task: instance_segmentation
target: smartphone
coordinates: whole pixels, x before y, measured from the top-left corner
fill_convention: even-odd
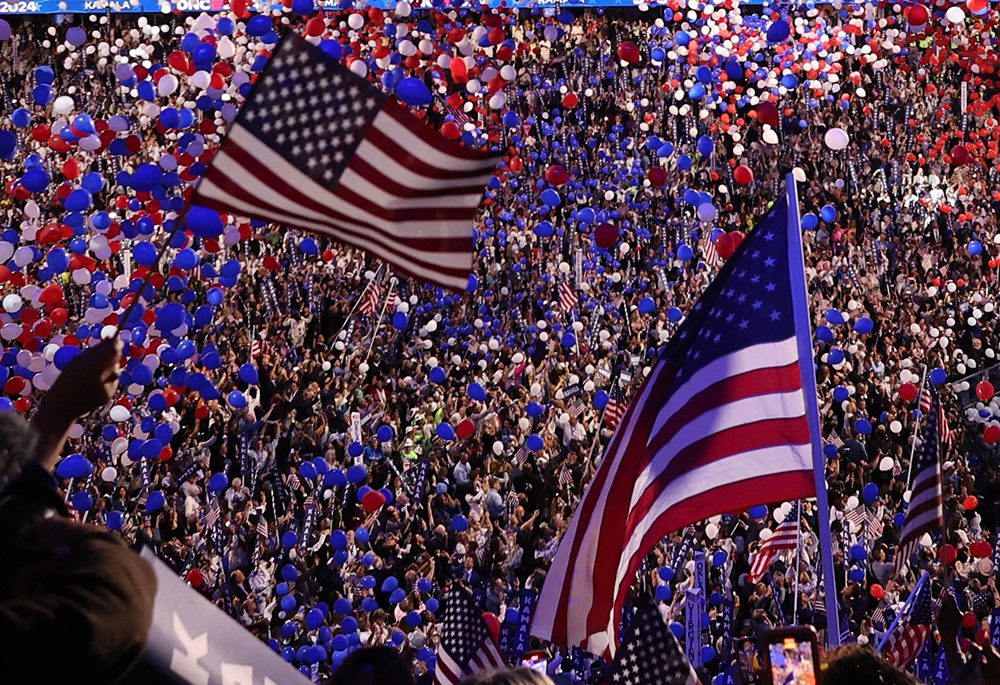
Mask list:
[[[519,665],[544,674],[547,670],[549,662],[548,655],[545,650],[534,650],[522,653],[519,663]]]
[[[769,682],[773,685],[817,685],[820,681],[819,675],[820,667],[818,644],[815,630],[809,626],[796,626],[768,631],[763,636],[763,649],[765,664],[765,675],[764,682]]]

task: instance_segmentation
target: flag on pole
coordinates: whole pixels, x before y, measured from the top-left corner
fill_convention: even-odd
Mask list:
[[[612,430],[616,429],[627,410],[627,403],[624,401],[620,387],[620,383],[615,382],[612,387],[604,413],[605,422]]]
[[[939,423],[939,430],[938,434],[941,444],[950,446],[953,441],[952,433],[950,429],[942,403],[939,401],[937,405],[937,419]],[[925,384],[919,396],[918,406],[920,410],[925,417],[931,412],[933,406],[931,389]]]
[[[359,306],[358,311],[360,316],[365,317],[373,315],[378,310],[381,297],[381,285],[377,282],[373,282],[369,288],[365,291],[363,300]]]
[[[466,677],[477,672],[508,667],[498,644],[477,607],[472,593],[467,588],[455,587],[445,596],[445,607],[442,620],[441,639],[437,653],[434,685],[456,685]]]
[[[195,204],[327,235],[386,261],[399,271],[417,279],[464,293],[473,262],[473,219],[499,157],[474,150],[446,139],[387,95],[291,31],[280,42],[192,196]]]
[[[697,674],[681,650],[675,637],[663,620],[656,607],[647,602],[640,606],[633,617],[613,666],[612,683],[624,685],[699,685]]]
[[[905,671],[911,662],[922,649],[932,632],[933,613],[929,583],[922,583],[912,604],[909,615],[901,620],[897,625],[895,629],[888,637],[885,648],[885,657],[888,663],[894,667]]]
[[[559,300],[561,309],[564,313],[568,313],[574,309],[579,302],[579,297],[574,290],[568,281],[563,281],[559,286]]]
[[[701,250],[704,257],[704,261],[707,266],[711,268],[718,268],[724,261],[719,254],[711,236],[711,232],[706,232],[702,237],[700,241]]]
[[[818,496],[813,464],[821,455],[806,287],[794,181],[789,176],[786,193],[725,264],[678,329],[625,412],[561,542],[544,585],[531,633],[562,646],[576,645],[593,653],[615,655],[623,605],[641,562],[654,545],[672,531],[723,512],[743,509],[760,503]],[[824,509],[826,498],[823,490],[819,507]]]
[[[939,412],[940,400],[932,390],[932,408],[927,413],[922,432],[922,442],[917,452],[909,505],[906,512],[895,560],[897,572],[901,572],[908,564],[909,559],[923,534],[943,529],[943,505],[941,468],[939,456]]]
[[[796,550],[798,545],[799,529],[800,503],[796,502],[784,520],[778,526],[770,537],[760,547],[750,563],[749,582],[755,583],[762,578],[775,558],[783,551]]]

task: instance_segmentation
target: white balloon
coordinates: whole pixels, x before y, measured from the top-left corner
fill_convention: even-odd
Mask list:
[[[704,203],[697,207],[697,213],[700,220],[705,223],[713,222],[717,216],[717,209],[712,203]]]
[[[828,129],[824,137],[825,144],[831,149],[837,151],[844,149],[848,146],[850,139],[846,131],[837,127]]]
[[[773,129],[768,129],[763,132],[762,138],[764,142],[770,145],[774,145],[778,144],[778,137],[776,133]]]
[[[945,16],[949,23],[954,24],[961,24],[965,19],[965,13],[961,7],[956,4],[948,9]]]
[[[174,93],[178,86],[178,80],[176,76],[168,73],[159,79],[157,86],[157,92],[162,97],[168,96]]]
[[[902,425],[900,421],[894,419],[890,424],[890,431],[895,434],[900,433],[902,429]]]
[[[52,106],[52,113],[57,116],[62,116],[71,113],[75,107],[74,99],[66,95],[64,95],[56,98]]]
[[[23,306],[23,300],[19,295],[11,293],[3,297],[2,302],[2,306],[5,311],[11,313],[15,313],[21,310]]]
[[[101,475],[101,479],[106,482],[114,482],[117,477],[117,470],[113,467],[109,466],[102,470]]]
[[[351,72],[358,76],[363,78],[367,76],[368,70],[367,64],[361,59],[358,59],[351,63],[350,68]]]
[[[879,467],[881,471],[891,471],[894,465],[894,460],[890,457],[883,457],[880,462]]]
[[[852,495],[848,498],[847,505],[848,510],[852,510],[856,508],[859,504],[859,500],[857,496]]]
[[[713,523],[708,523],[705,527],[705,533],[706,537],[710,539],[714,539],[718,536],[719,532],[719,526]]]
[[[131,415],[129,409],[121,405],[114,405],[111,409],[109,413],[111,420],[117,422],[123,422],[129,419]]]
[[[361,28],[365,22],[364,18],[361,14],[353,13],[348,18],[348,24],[351,28],[356,30]]]

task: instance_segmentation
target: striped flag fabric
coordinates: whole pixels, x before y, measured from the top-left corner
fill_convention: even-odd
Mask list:
[[[568,313],[574,309],[579,302],[579,297],[574,290],[568,281],[562,281],[558,287],[560,307],[564,313]]]
[[[932,409],[927,413],[922,432],[922,441],[916,456],[916,461],[913,467],[913,481],[911,485],[911,496],[905,517],[895,558],[897,573],[901,573],[908,563],[921,537],[925,534],[943,529],[943,504],[941,467],[939,455],[939,412],[940,400],[932,390]]]
[[[396,101],[291,31],[280,42],[194,193],[193,204],[327,235],[381,259],[408,276],[456,291],[465,292],[473,261],[473,218],[500,157],[471,149],[446,139]]]
[[[507,664],[497,643],[475,602],[472,592],[462,587],[455,587],[446,596],[441,632],[441,640],[438,647],[434,683],[438,685],[457,685],[467,676],[483,671],[506,668]]]
[[[862,529],[864,536],[870,540],[874,540],[882,536],[884,525],[879,517],[874,511],[870,510],[863,503],[858,506],[844,515],[845,520],[858,526]]]
[[[561,469],[558,476],[558,482],[561,487],[572,484],[573,482],[573,477],[571,472],[569,468],[564,464]]]
[[[718,268],[724,262],[718,252],[710,232],[706,232],[702,237],[700,241],[701,251],[706,265],[711,268]]]
[[[937,419],[939,423],[939,436],[941,444],[950,446],[953,442],[953,438],[943,405],[939,401],[937,409]],[[918,406],[920,410],[925,417],[931,412],[933,403],[930,389],[925,385],[920,394]]]
[[[262,538],[267,539],[269,536],[269,532],[268,523],[264,515],[262,513],[258,519],[256,528],[258,535]]]
[[[205,529],[214,528],[220,517],[220,509],[218,500],[214,500],[209,506],[205,515]]]
[[[921,651],[932,632],[933,611],[929,583],[922,583],[917,595],[913,602],[909,615],[899,622],[894,630],[889,636],[885,646],[885,657],[887,662],[894,667],[905,671],[916,656]]]
[[[362,300],[358,308],[359,316],[366,317],[373,315],[378,309],[381,298],[381,285],[377,282],[373,282],[369,288],[365,292]]]
[[[749,582],[755,583],[763,577],[774,560],[781,552],[796,549],[798,545],[799,531],[800,503],[796,502],[786,517],[773,532],[772,536],[763,543],[750,562]]]
[[[815,497],[814,446],[819,440],[812,344],[795,184],[789,175],[786,192],[720,270],[663,351],[626,410],[558,548],[542,591],[531,634],[562,646],[577,646],[596,654],[614,657],[624,603],[644,556],[669,533],[717,514],[770,502]]]
[[[616,429],[627,410],[627,403],[624,401],[620,387],[620,383],[616,382],[612,387],[604,412],[605,423],[612,429]]]

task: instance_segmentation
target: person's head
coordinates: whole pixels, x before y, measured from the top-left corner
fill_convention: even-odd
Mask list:
[[[386,647],[372,647],[355,651],[346,658],[330,679],[331,685],[412,685],[413,681],[409,668],[396,650]]]
[[[823,677],[824,685],[915,685],[917,681],[910,675],[894,668],[870,647],[850,644],[825,653]]]
[[[23,465],[33,455],[36,439],[35,435],[21,415],[15,412],[6,411],[0,413],[0,486],[19,473]]]
[[[498,670],[478,673],[461,681],[461,685],[554,685],[552,680],[547,675],[525,668],[521,667],[514,669]]]

